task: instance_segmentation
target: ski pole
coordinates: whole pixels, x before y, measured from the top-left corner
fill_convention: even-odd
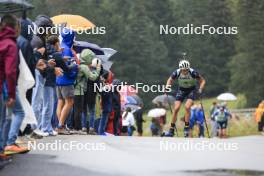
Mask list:
[[[168,93],[167,95],[166,93],[168,103],[170,108],[171,113],[173,116],[173,113],[169,99]],[[178,138],[178,133],[176,125],[175,126],[175,131]]]
[[[207,132],[208,138],[210,138],[210,136],[207,123],[205,116],[205,114],[202,102],[202,95],[200,95],[200,102],[203,113],[203,117],[204,119]]]

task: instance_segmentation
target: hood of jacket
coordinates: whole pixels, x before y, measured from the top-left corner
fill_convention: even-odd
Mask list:
[[[20,20],[21,24],[21,30],[20,35],[22,36],[29,41],[31,41],[33,37],[33,33],[29,28],[30,26],[33,30],[34,28],[34,27],[32,23],[29,19],[22,19]]]
[[[8,27],[4,27],[0,32],[0,40],[8,39],[12,39],[12,40],[16,41],[16,36],[17,38],[15,30],[10,27],[6,26]]]
[[[62,43],[69,47],[70,49],[73,45],[75,36],[75,32],[67,28],[64,28],[61,34],[62,39]]]

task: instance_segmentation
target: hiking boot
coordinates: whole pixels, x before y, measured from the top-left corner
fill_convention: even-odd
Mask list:
[[[70,131],[67,130],[63,127],[59,128],[58,129],[58,134],[61,135],[71,135]]]
[[[4,154],[9,155],[17,154],[21,154],[26,153],[30,151],[27,147],[18,146],[17,144],[12,144],[14,145],[9,145],[5,147],[4,152]]]

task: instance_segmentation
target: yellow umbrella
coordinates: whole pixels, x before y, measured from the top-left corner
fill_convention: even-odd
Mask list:
[[[90,29],[96,26],[92,23],[92,22],[85,18],[81,16],[77,15],[65,14],[61,14],[63,15],[58,15],[51,18],[51,19],[55,25],[61,24],[66,25],[66,27],[71,29],[75,31],[80,31]]]

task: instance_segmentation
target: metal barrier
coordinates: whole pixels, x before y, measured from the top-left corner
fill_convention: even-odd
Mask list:
[[[249,118],[254,118],[254,115],[256,108],[248,108],[246,109],[234,109],[230,110],[231,114],[235,115],[236,118],[242,117]]]

